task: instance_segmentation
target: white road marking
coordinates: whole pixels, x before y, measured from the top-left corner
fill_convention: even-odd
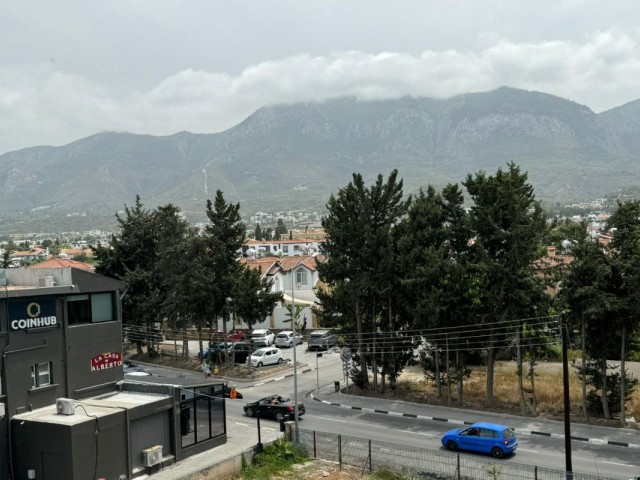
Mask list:
[[[251,426],[250,424],[242,423],[244,422],[239,422],[235,420],[233,420],[235,424],[242,426]]]
[[[407,430],[399,430],[399,431],[412,434],[425,436],[432,437],[437,437],[440,435],[426,433],[409,431]]]
[[[347,421],[346,421],[335,419],[324,417],[315,417],[321,419],[321,420],[330,421],[341,423],[347,423]]]
[[[602,461],[601,463],[611,464],[619,466],[622,466],[634,468],[638,468],[638,466],[629,464],[619,463],[614,462]]]
[[[519,447],[517,449],[518,452],[521,451],[534,453],[538,453],[538,452],[534,450],[526,449]]]

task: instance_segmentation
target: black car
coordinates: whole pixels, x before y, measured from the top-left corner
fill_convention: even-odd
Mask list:
[[[227,342],[226,347],[229,357],[233,359],[235,363],[245,364],[251,352],[251,348],[248,342]],[[224,355],[225,347],[225,343],[223,342],[218,344],[210,343],[209,349],[203,351],[204,358],[216,362],[222,362]]]
[[[250,355],[252,351],[249,343],[243,341],[241,342],[236,342],[230,345],[229,351],[229,355],[233,358],[235,363],[243,364],[247,362],[247,359]]]
[[[279,421],[287,414],[293,418],[294,412],[294,404],[290,399],[286,399],[278,395],[272,395],[253,402],[246,403],[243,410],[248,417],[253,417],[257,415],[258,411],[261,418],[268,417],[273,418]],[[298,401],[298,417],[302,416],[306,412],[304,405]]]

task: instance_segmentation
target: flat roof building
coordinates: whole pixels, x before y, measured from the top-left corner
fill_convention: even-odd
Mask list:
[[[46,269],[13,268],[0,270],[0,480],[36,479],[84,480],[88,478],[131,479],[226,442],[226,427],[223,384],[189,385],[124,381],[121,297],[125,285],[121,282],[80,269],[59,267]]]

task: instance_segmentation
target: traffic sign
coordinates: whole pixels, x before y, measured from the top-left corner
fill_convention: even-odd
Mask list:
[[[341,360],[345,363],[347,363],[351,361],[352,355],[351,351],[349,347],[343,347],[340,354]]]

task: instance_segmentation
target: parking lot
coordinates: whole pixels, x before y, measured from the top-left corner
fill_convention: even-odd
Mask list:
[[[326,361],[328,356],[332,360],[335,356],[336,361],[339,361],[339,348],[335,347],[331,348],[327,351],[320,350],[318,351],[309,351],[307,348],[307,343],[305,342],[296,346],[296,353],[298,364],[307,364],[310,366],[315,366],[316,362],[316,353],[321,353]],[[199,342],[196,340],[189,340],[189,355],[193,357],[198,357],[199,351]],[[293,348],[281,348],[282,356],[285,360],[293,361]],[[174,351],[174,341],[167,340],[160,343],[165,351]],[[182,341],[177,342],[180,354],[182,349]],[[203,348],[207,348],[209,344],[203,340]],[[265,368],[270,368],[267,365]]]

